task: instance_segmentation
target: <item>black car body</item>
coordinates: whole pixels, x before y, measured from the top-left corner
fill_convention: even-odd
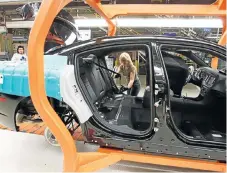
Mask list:
[[[68,68],[63,81],[67,90],[62,96],[62,103],[53,99],[51,103],[63,121],[65,115],[64,111],[69,109],[72,113],[72,117],[81,125],[84,137],[86,142],[106,147],[122,149],[137,152],[179,156],[220,161],[226,161],[226,74],[224,70],[217,70],[213,69],[203,62],[196,52],[200,52],[207,53],[219,58],[221,62],[226,60],[226,48],[207,41],[184,38],[169,37],[138,36],[134,37],[118,36],[120,37],[106,37],[73,44],[50,52],[49,55],[59,55],[68,57]],[[105,57],[110,54],[117,51],[120,52],[130,50],[141,50],[145,52],[147,65],[147,86],[142,97],[137,97],[129,96],[119,92],[119,90],[111,76],[114,72],[107,68]],[[193,83],[201,88],[199,96],[195,98],[185,97],[181,96],[181,91],[186,82]],[[191,73],[188,72],[188,66],[177,54],[183,55],[197,64],[197,69]],[[73,95],[79,94],[82,104],[87,105],[89,116],[81,111],[77,111],[79,102]],[[14,104],[14,112],[21,101],[20,100]],[[154,67],[159,68],[162,72],[157,74]],[[66,76],[71,72],[69,68],[73,68],[73,74]]]

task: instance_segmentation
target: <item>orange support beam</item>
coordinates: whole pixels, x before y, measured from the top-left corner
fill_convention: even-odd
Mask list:
[[[225,46],[227,43],[227,39],[226,36],[227,32],[226,28],[227,30],[226,25],[226,17],[223,17],[222,19],[223,23],[222,36],[219,41],[218,44],[223,45],[221,46]],[[218,57],[214,57],[213,59],[212,57],[211,66],[212,68],[217,69],[218,65]]]
[[[50,129],[53,134],[56,138],[60,145],[64,155],[64,172],[87,171],[94,171],[96,170],[114,163],[120,160],[122,158],[107,154],[95,152],[96,153],[77,153],[75,143],[71,135],[68,130],[50,104],[48,100],[45,92],[44,77],[44,44],[46,37],[55,17],[63,7],[72,0],[43,0],[38,14],[35,19],[34,24],[31,30],[29,38],[28,49],[28,58],[29,82],[31,97],[34,105],[40,116],[44,122]],[[96,163],[100,161],[99,165]],[[90,165],[94,167],[90,167]]]
[[[225,46],[227,43],[226,36],[227,26],[226,19],[227,21],[226,15],[222,17],[223,25],[222,31],[222,35],[221,39],[220,39],[218,44]],[[224,10],[227,14],[226,7],[226,0],[219,0],[219,9],[222,10]]]
[[[219,10],[226,10],[226,0],[219,0],[218,3]]]
[[[99,149],[99,152],[102,153],[114,154],[120,156],[121,156],[122,160],[124,160],[141,163],[156,164],[156,165],[169,166],[181,168],[185,168],[211,171],[220,172],[226,172],[226,164],[222,163],[212,162],[214,161],[208,161],[196,160],[180,158],[176,158],[169,156],[160,156],[148,154],[132,153],[127,152],[108,149]]]
[[[100,2],[100,0],[85,0],[87,4],[93,8],[97,13],[105,19],[108,24],[108,36],[114,36],[116,32],[116,27],[115,25],[111,20],[108,14],[107,13],[107,12],[102,6]]]
[[[48,100],[45,92],[44,77],[44,60],[43,56],[44,52],[44,44],[46,37],[55,17],[62,8],[72,0],[43,0],[37,16],[35,19],[34,24],[31,30],[29,38],[28,47],[28,55],[29,83],[31,95],[32,100],[35,107],[42,119],[45,123],[50,129],[59,142],[61,146],[64,156],[64,170],[69,172],[76,170],[76,166],[75,162],[79,160],[76,154],[76,149],[74,141],[71,135],[59,117],[53,109],[50,104]]]

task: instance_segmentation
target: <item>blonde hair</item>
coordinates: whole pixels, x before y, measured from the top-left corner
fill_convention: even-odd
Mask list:
[[[131,70],[135,70],[135,68],[131,59],[130,55],[128,53],[124,52],[120,54],[119,59],[120,62],[128,62],[129,67]]]

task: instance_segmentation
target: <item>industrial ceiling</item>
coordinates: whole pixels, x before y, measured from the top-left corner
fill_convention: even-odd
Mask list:
[[[138,35],[142,34],[151,35],[161,35],[167,33],[175,33],[179,36],[184,36],[204,38],[209,39],[216,42],[219,40],[222,30],[221,28],[214,28],[210,29],[210,28],[205,29],[199,28],[117,28],[117,35]],[[20,8],[24,4],[35,2],[41,2],[36,0],[0,0],[0,22],[6,21],[7,22],[21,21],[21,17],[18,13],[16,9]],[[211,4],[216,0],[138,0],[102,0],[102,4],[135,4],[139,2],[140,4],[163,3],[173,3],[178,4],[176,3],[183,4],[181,3],[190,4]],[[81,0],[77,0],[64,7],[74,18],[99,18],[99,15],[97,13]],[[21,29],[18,27],[15,29],[8,30],[13,33],[15,37],[16,36],[28,36],[30,29]],[[92,32],[92,36],[93,38],[102,36],[106,35],[106,28],[90,28]],[[156,15],[149,17],[156,18],[172,18],[172,16],[164,16]],[[192,18],[187,16],[179,16],[176,18]],[[87,27],[82,29],[88,29]],[[208,17],[203,17],[206,18]]]

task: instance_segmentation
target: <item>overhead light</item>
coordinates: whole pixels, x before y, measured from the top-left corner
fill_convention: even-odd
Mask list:
[[[23,21],[23,18],[13,18],[10,20],[15,21]]]
[[[217,39],[221,37],[222,36],[210,36],[205,38],[212,38]]]
[[[121,18],[117,19],[112,19],[113,23],[115,23],[117,27],[141,28],[155,28],[164,27],[183,28],[222,28],[223,24],[221,19],[178,19],[170,18],[166,19],[162,18]],[[103,19],[75,19],[75,25],[80,28],[93,28],[108,27],[108,26],[107,22]],[[33,25],[33,21],[12,21],[10,22],[6,22],[7,29],[8,28],[31,28]]]
[[[101,27],[108,27],[108,26],[105,20],[103,19],[77,19],[76,18],[75,23],[78,27],[94,27],[92,28]]]
[[[138,28],[149,27],[153,28],[158,27],[167,27],[186,28],[222,28],[223,24],[221,19],[178,19],[170,18],[172,19],[148,18],[121,18],[119,19],[115,19],[111,20],[118,26],[116,27],[125,27]],[[108,25],[104,19],[76,19],[75,21],[79,28],[80,27],[107,27]]]
[[[9,28],[31,28],[32,27],[34,22],[32,21],[16,21],[12,22],[13,21],[9,22],[6,22],[6,27]]]

